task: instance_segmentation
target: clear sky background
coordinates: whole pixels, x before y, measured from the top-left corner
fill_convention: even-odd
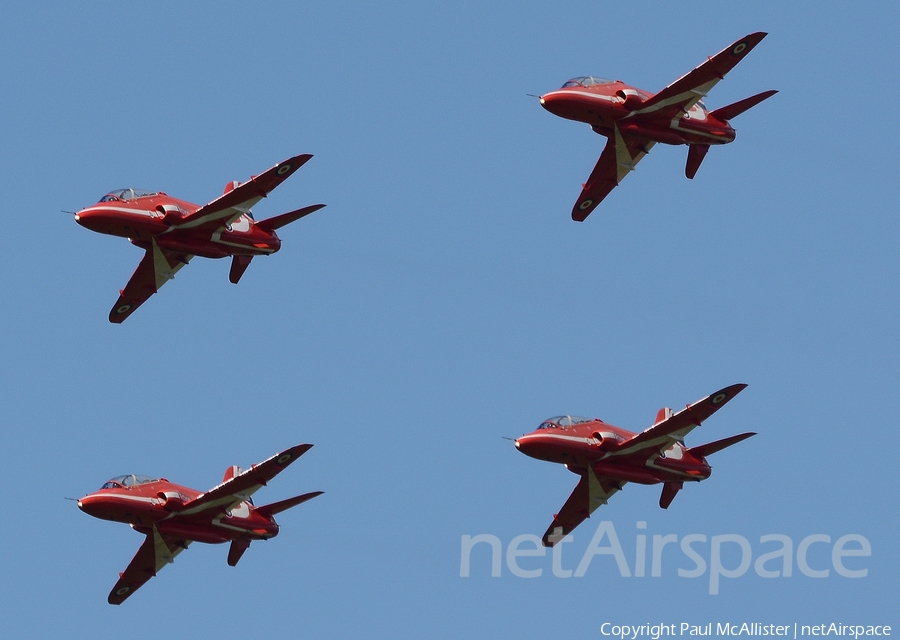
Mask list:
[[[0,183],[2,194],[0,341],[4,514],[0,521],[0,625],[4,637],[128,638],[270,635],[337,637],[599,637],[600,624],[742,622],[900,624],[897,613],[898,275],[898,7],[892,2],[596,3],[231,3],[4,3],[0,31]],[[763,579],[751,571],[709,595],[709,575],[683,579],[676,570],[693,566],[674,544],[665,548],[661,577],[622,578],[611,557],[597,556],[583,578],[554,578],[550,557],[521,559],[522,568],[544,570],[538,579],[491,575],[486,545],[473,553],[470,578],[460,578],[460,537],[491,533],[506,547],[518,534],[542,534],[577,482],[564,468],[521,456],[508,441],[560,412],[595,416],[635,432],[650,425],[659,406],[683,406],[735,381],[750,387],[687,439],[693,445],[753,429],[760,435],[714,456],[711,480],[685,489],[666,512],[658,508],[659,487],[629,486],[576,531],[562,564],[574,569],[601,519],[613,522],[632,570],[637,521],[647,521],[646,535],[740,534],[761,554],[760,535],[864,535],[872,557],[847,559],[849,568],[869,568],[865,579],[805,577]],[[316,157],[254,210],[261,218],[320,201],[328,207],[282,230],[283,251],[255,261],[237,287],[227,281],[229,262],[197,259],[121,326],[108,324],[107,313],[142,256],[126,240],[90,233],[59,210],[78,210],[116,187],[156,189],[202,205],[225,187],[304,151]],[[659,145],[583,225],[570,221],[570,209],[605,142],[585,125],[553,117],[532,98],[580,75],[608,76],[655,92],[740,37],[757,29],[771,33],[705,100],[711,109],[774,87],[781,93],[735,120],[736,143],[711,150],[693,182],[683,177],[686,148]],[[70,502],[122,473],[159,475],[202,491],[218,483],[229,464],[249,465],[302,441],[316,447],[256,496],[263,503],[318,489],[326,494],[280,516],[280,537],[253,545],[236,568],[226,566],[227,547],[196,544],[119,608],[105,598],[143,539],[127,527],[87,517]],[[829,544],[811,547],[810,565],[830,568]]]

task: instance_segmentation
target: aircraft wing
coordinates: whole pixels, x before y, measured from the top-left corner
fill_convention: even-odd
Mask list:
[[[309,154],[300,154],[278,164],[263,173],[236,187],[186,217],[176,227],[180,229],[194,228],[211,223],[216,227],[228,225],[242,215],[249,213],[252,207],[289,177],[313,156]]]
[[[656,451],[666,449],[676,442],[682,440],[686,435],[714,413],[746,387],[746,384],[735,384],[715,392],[643,431],[632,438],[621,443],[612,451],[612,455],[625,455],[652,448]]]
[[[583,473],[579,482],[545,533],[542,539],[543,545],[547,547],[553,546],[572,531],[585,519],[598,508],[606,503],[610,497],[624,486],[626,482],[595,474],[592,469],[588,469]]]
[[[312,444],[300,444],[274,455],[261,463],[255,465],[184,504],[182,508],[178,510],[178,514],[190,514],[214,508],[227,508],[247,498],[267,483],[313,446]]]
[[[151,578],[155,576],[166,564],[173,562],[174,557],[189,546],[191,541],[160,534],[154,526],[152,533],[147,535],[144,542],[109,594],[108,599],[109,604],[119,605]]]
[[[596,207],[623,179],[649,151],[655,142],[635,138],[620,131],[618,127],[614,127],[614,135],[607,142],[575,205],[572,212],[572,220],[582,222]]]
[[[121,323],[152,295],[158,291],[183,266],[188,263],[193,256],[188,254],[161,249],[154,240],[129,281],[121,292],[119,297],[109,314],[109,321],[113,323]]]
[[[673,117],[683,114],[707,94],[712,87],[720,80],[768,34],[761,32],[756,32],[738,40],[691,71],[669,85],[642,104],[636,111],[635,115],[649,113],[658,114],[661,110],[670,109]]]

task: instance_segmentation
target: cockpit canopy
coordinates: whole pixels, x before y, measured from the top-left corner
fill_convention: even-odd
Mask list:
[[[584,77],[579,77],[569,80],[562,85],[562,88],[577,87],[588,87],[596,85],[615,83],[615,81],[603,78],[590,76],[586,76]]]
[[[575,425],[592,421],[592,419],[576,416],[565,415],[548,418],[537,429],[546,429],[550,428],[567,429]]]
[[[145,476],[131,474],[116,477],[109,480],[101,487],[102,489],[119,488],[132,488],[136,486],[148,483],[156,482],[160,480],[159,478],[153,478]]]
[[[154,191],[148,191],[130,188],[126,188],[112,191],[102,197],[99,202],[122,201],[134,200],[138,198],[156,195],[160,194],[162,192]]]

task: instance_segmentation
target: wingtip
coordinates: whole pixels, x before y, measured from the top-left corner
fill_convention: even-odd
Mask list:
[[[310,160],[314,154],[304,153],[285,160],[282,164],[286,162],[295,162],[302,166],[304,164]]]
[[[721,406],[729,401],[746,388],[748,385],[744,383],[735,383],[719,390],[715,391],[701,401],[702,402],[710,402],[717,407]]]
[[[309,443],[305,444],[299,444],[292,447],[285,452],[291,452],[298,457],[304,454],[310,450],[314,445]]]

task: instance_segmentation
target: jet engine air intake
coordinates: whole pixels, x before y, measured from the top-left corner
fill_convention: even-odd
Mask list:
[[[178,509],[184,505],[184,502],[182,498],[179,494],[174,493],[158,492],[157,497],[161,502],[163,508],[170,511]]]
[[[592,436],[597,442],[596,446],[603,451],[610,451],[616,448],[618,444],[617,440],[613,437],[610,437],[609,434],[604,435],[604,434],[598,431],[593,431]]]
[[[162,215],[164,223],[171,225],[176,223],[182,219],[182,213],[179,208],[172,205],[159,205],[155,208],[157,212]]]
[[[623,100],[623,106],[627,109],[632,111],[637,109],[644,103],[644,98],[637,91],[630,89],[621,89],[616,92],[617,96]]]

